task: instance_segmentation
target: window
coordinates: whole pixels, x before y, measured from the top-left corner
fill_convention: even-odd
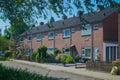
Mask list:
[[[70,37],[70,29],[65,29],[67,30],[63,30],[63,37],[65,38],[66,37]]]
[[[67,48],[62,48],[62,53],[66,53],[70,55],[70,50]]]
[[[24,40],[23,36],[22,38],[21,36],[20,41],[23,42]]]
[[[92,25],[88,24],[83,27],[86,28],[81,30],[81,34],[82,36],[86,35],[90,35],[91,33],[91,26]]]
[[[94,30],[96,30],[100,27],[99,26],[98,24],[94,24],[93,27]]]
[[[86,48],[82,48],[82,57],[90,58],[91,56],[91,48],[89,47],[84,47]]]
[[[47,51],[49,54],[54,53],[54,48],[48,48]]]
[[[31,41],[32,40],[32,36],[28,36],[28,41]]]
[[[37,34],[37,40],[41,40],[42,38],[42,34]]]
[[[71,32],[75,32],[75,28],[73,28],[72,27]]]
[[[54,39],[54,32],[49,32],[48,35],[48,39]]]

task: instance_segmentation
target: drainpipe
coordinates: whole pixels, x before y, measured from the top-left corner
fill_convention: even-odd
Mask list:
[[[70,27],[70,45],[72,45],[72,32]]]
[[[94,36],[93,29],[93,25],[91,25],[91,60],[94,61]]]
[[[56,33],[55,35],[55,30],[53,30],[54,34],[53,45],[54,50],[55,48],[55,39]]]

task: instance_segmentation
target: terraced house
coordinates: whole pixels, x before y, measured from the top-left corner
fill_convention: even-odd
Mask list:
[[[108,8],[103,9],[91,14],[85,14],[81,17],[86,21],[87,21],[87,24],[84,25],[85,29],[81,29],[82,22],[81,21],[78,16],[80,16],[79,15],[69,18],[60,20],[52,23],[52,25],[55,27],[50,28],[45,24],[41,23],[41,25],[33,28],[30,30],[29,30],[21,35],[22,40],[21,45],[22,43],[21,49],[22,47],[25,51],[26,49],[27,54],[30,54],[31,49],[35,51],[37,50],[37,49],[40,45],[44,45],[47,46],[48,50],[48,53],[53,53],[54,48],[58,48],[61,52],[69,52],[67,53],[73,56],[73,57],[78,54],[83,57],[88,58],[95,60],[99,59],[98,58],[98,57],[103,61],[111,61],[120,58],[120,55],[118,51],[118,31],[118,25],[120,28],[120,15],[117,9],[115,8],[108,7]],[[119,26],[118,24],[119,22]],[[120,33],[119,34],[120,36]]]

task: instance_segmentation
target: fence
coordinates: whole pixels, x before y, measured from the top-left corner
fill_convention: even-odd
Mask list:
[[[86,68],[90,70],[91,70],[101,71],[110,72],[112,68],[112,63],[108,62],[98,62],[100,61],[96,62],[88,61],[86,64]]]

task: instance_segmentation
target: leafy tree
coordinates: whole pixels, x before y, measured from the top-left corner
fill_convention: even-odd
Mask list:
[[[2,30],[0,28],[0,36],[2,36]]]
[[[84,12],[84,10],[85,8],[88,12],[93,11],[95,5],[98,4],[99,6],[99,4],[104,6],[105,7],[110,6],[115,7],[119,7],[120,9],[120,5],[119,4],[114,1],[116,0],[93,0],[97,3],[92,3],[92,1],[90,0],[82,0],[84,1],[80,0],[0,0],[0,18],[5,21],[5,20],[9,20],[11,25],[13,29],[12,32],[12,36],[13,34],[14,38],[18,38],[19,35],[23,32],[27,30],[29,25],[36,23],[35,18],[39,18],[42,17],[47,18],[48,15],[49,17],[49,10],[51,13],[51,11],[55,13],[56,15],[61,16],[59,15],[68,13],[70,14],[74,13],[74,8],[77,8],[75,9],[82,11],[80,12]],[[83,6],[84,5],[86,6]]]
[[[11,34],[9,30],[10,29],[5,28],[4,33],[4,35],[6,39],[10,39]]]
[[[0,50],[4,50],[8,48],[9,44],[9,42],[5,37],[1,36],[0,39]]]
[[[43,60],[44,61],[47,56],[47,47],[42,45],[40,47],[39,45],[38,52],[38,53],[36,57],[37,57],[39,63],[40,59],[42,63]]]

